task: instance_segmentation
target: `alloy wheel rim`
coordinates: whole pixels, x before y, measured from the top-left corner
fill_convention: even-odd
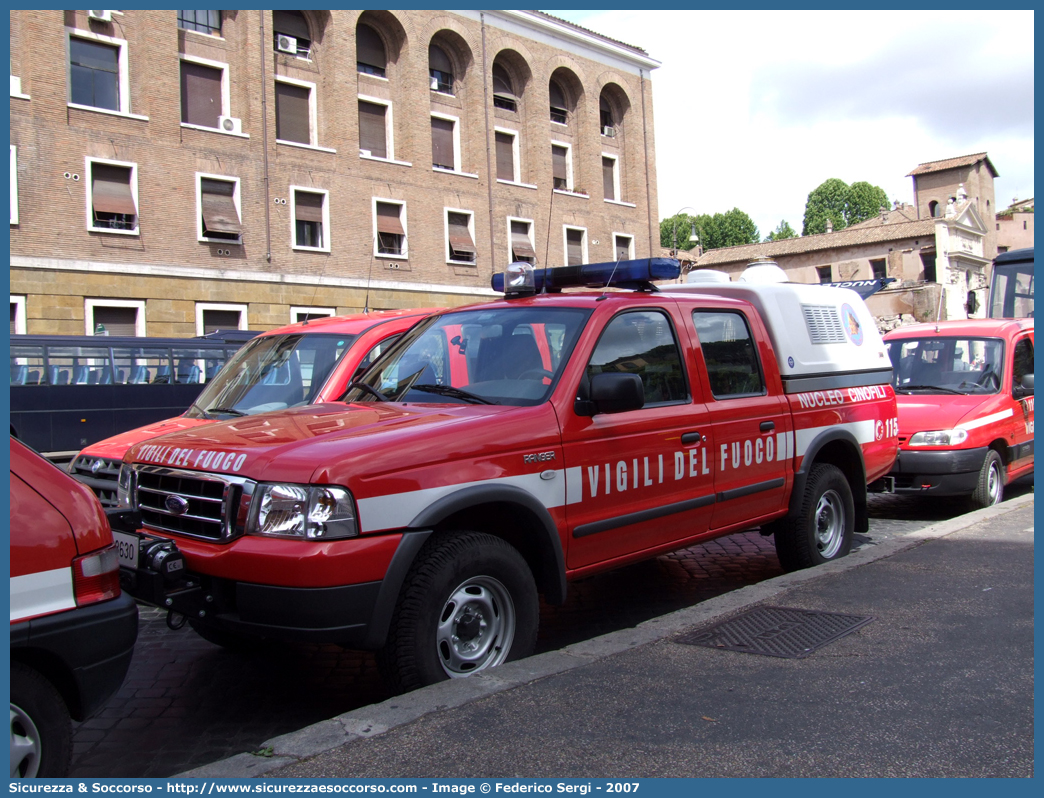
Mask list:
[[[484,669],[503,663],[508,656],[516,625],[515,608],[509,592],[501,582],[487,575],[468,579],[451,592],[440,614],[436,634],[436,644],[439,661],[445,673],[451,678],[462,678]]]
[[[10,708],[10,748],[11,778],[35,778],[38,774],[42,751],[41,735],[29,715],[12,702]]]

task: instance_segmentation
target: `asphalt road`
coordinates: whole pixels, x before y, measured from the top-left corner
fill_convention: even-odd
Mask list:
[[[326,646],[281,647],[249,655],[230,652],[204,641],[187,628],[175,632],[167,628],[164,612],[142,606],[138,641],[132,666],[123,687],[98,715],[74,728],[74,757],[71,775],[78,777],[164,777],[242,752],[255,751],[263,741],[350,710],[387,699],[370,654]],[[727,537],[573,584],[564,607],[542,606],[537,652],[549,651],[653,618],[781,573],[771,539],[751,531]],[[856,539],[856,547],[873,546],[887,539],[960,514],[966,509],[960,502],[877,495],[871,499],[871,529]],[[1010,497],[1033,491],[1031,477],[1008,489]]]

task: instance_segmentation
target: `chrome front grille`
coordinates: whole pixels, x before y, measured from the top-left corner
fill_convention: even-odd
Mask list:
[[[117,493],[119,473],[122,461],[104,458],[88,456],[77,456],[69,466],[69,473],[76,479],[90,488],[98,497],[103,508],[115,508],[117,504]]]
[[[135,497],[144,526],[150,529],[214,541],[229,541],[243,533],[255,482],[238,477],[149,466],[141,466],[136,469]]]

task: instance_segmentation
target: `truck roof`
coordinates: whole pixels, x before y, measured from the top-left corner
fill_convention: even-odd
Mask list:
[[[1004,338],[1026,329],[1034,329],[1033,319],[1026,319],[972,319],[944,321],[907,325],[888,332],[884,337],[885,341],[906,338],[915,338],[940,335],[945,336],[996,337]]]
[[[396,318],[422,317],[441,311],[440,307],[417,309],[388,310],[311,319],[306,322],[299,322],[260,333],[265,336],[300,333],[358,334],[377,324]]]

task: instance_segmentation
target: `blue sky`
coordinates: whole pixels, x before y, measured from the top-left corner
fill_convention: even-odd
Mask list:
[[[710,214],[738,207],[753,217],[763,237],[785,219],[800,233],[807,193],[832,176],[850,183],[864,180],[883,187],[891,199],[912,202],[912,179],[905,176],[919,163],[985,151],[1001,176],[995,182],[997,209],[1034,195],[1034,19],[1032,11],[831,11],[589,10],[547,12],[644,49],[663,65],[652,73],[660,218],[668,217],[686,205]]]

